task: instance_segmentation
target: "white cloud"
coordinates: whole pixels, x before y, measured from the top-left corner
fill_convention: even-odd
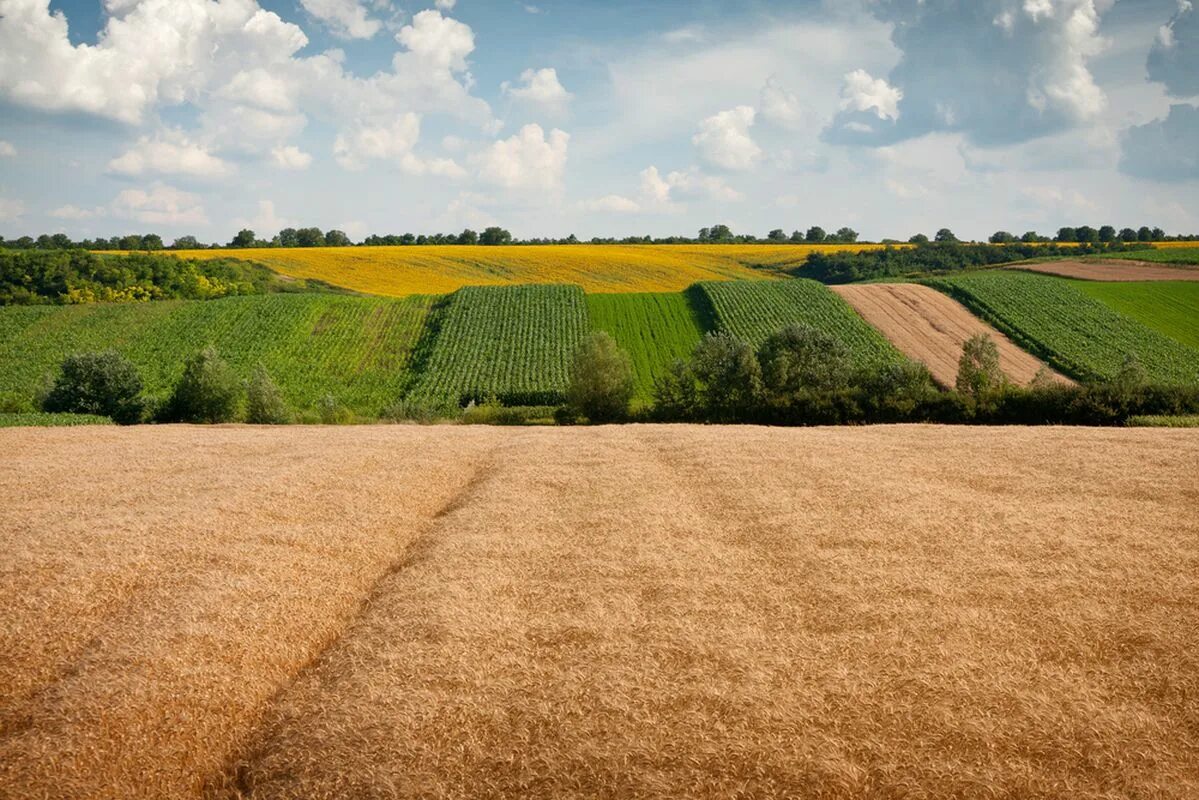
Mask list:
[[[395,38],[408,49],[415,59],[430,68],[438,70],[463,71],[467,69],[466,57],[474,50],[474,34],[469,26],[456,20],[443,16],[435,10],[426,10],[416,13],[411,24],[403,27]]]
[[[312,164],[312,156],[293,145],[274,147],[271,152],[272,163],[277,167],[284,170],[299,171],[307,169]]]
[[[333,149],[335,160],[345,169],[356,171],[364,169],[369,161],[379,161],[390,162],[406,173],[414,175],[436,175],[452,178],[462,178],[467,173],[452,159],[422,159],[412,152],[420,137],[420,116],[408,112],[393,120],[390,124],[374,125],[360,125],[339,134],[336,138]]]
[[[439,10],[445,12],[451,11],[455,8],[457,0],[435,0],[435,7]]]
[[[845,75],[842,91],[841,109],[864,112],[873,111],[879,119],[899,120],[899,104],[903,97],[903,92],[889,85],[886,80],[873,78],[867,71],[859,69]]]
[[[521,85],[514,87],[511,83],[506,81],[501,84],[501,91],[506,95],[534,105],[551,114],[563,114],[573,96],[560,84],[555,68],[543,68],[538,70],[526,69],[520,75]]]
[[[548,191],[555,191],[561,188],[570,135],[556,128],[551,130],[548,137],[540,125],[530,124],[523,127],[518,133],[507,139],[495,142],[481,154],[479,174],[485,181],[512,189],[538,189]]]
[[[111,213],[117,217],[134,220],[149,225],[208,225],[208,219],[200,198],[193,194],[176,189],[167,185],[158,184],[147,189],[128,189],[119,193],[110,206]]]
[[[760,93],[759,104],[759,111],[764,119],[783,128],[794,131],[803,127],[804,115],[801,102],[797,96],[786,89],[774,75],[767,79]]]
[[[719,177],[707,175],[694,167],[685,171],[672,171],[664,177],[656,166],[651,165],[639,173],[639,193],[637,201],[622,195],[612,194],[586,202],[583,206],[585,210],[615,213],[677,213],[685,210],[677,201],[688,199],[704,199],[725,202],[737,202],[745,198]]]
[[[25,206],[21,201],[7,198],[0,196],[0,221],[10,221],[15,220],[23,216],[25,210]]]
[[[0,140],[0,157],[15,157],[17,153],[16,147],[9,142]]]
[[[499,224],[498,220],[490,213],[486,211],[481,207],[493,206],[495,202],[494,198],[474,192],[462,192],[450,202],[443,213],[436,219],[436,227],[455,230],[460,227],[465,228],[482,229]]]
[[[213,154],[203,145],[190,139],[181,131],[168,129],[153,137],[142,137],[125,153],[109,162],[106,170],[112,174],[129,177],[139,177],[145,175],[180,175],[202,179],[218,179],[231,175],[234,171],[232,166]]]
[[[638,213],[642,208],[636,201],[620,195],[610,194],[584,203],[583,208],[588,211],[603,213]]]
[[[105,216],[107,210],[102,207],[97,207],[90,209],[78,207],[74,205],[68,204],[55,209],[49,212],[49,216],[59,219],[75,221],[80,221]]]
[[[367,10],[358,0],[300,0],[301,4],[307,12],[325,24],[336,37],[355,39],[369,39],[379,32],[383,23],[369,17]]]
[[[670,188],[672,197],[711,199],[726,202],[737,202],[744,199],[743,194],[730,186],[720,177],[707,175],[694,167],[685,171],[673,171],[666,176],[665,182]]]
[[[259,200],[257,204],[257,212],[254,217],[234,219],[230,227],[237,229],[249,229],[255,232],[259,238],[267,239],[283,229],[291,227],[296,227],[300,224],[293,220],[279,216],[276,211],[274,202],[269,200]]]
[[[700,131],[691,138],[702,159],[711,164],[727,170],[749,170],[762,158],[762,151],[749,134],[749,128],[754,124],[755,110],[749,106],[740,106],[718,113],[700,122]]]

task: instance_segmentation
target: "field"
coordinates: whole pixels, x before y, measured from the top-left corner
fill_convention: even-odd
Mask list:
[[[973,315],[956,301],[932,288],[920,285],[895,283],[846,285],[833,287],[853,308],[880,331],[906,356],[924,363],[941,386],[954,387],[963,345],[972,336],[983,334],[990,336],[999,349],[1001,369],[1013,382],[1028,385],[1046,365],[1014,344],[1005,336]]]
[[[1199,349],[1199,283],[1165,282],[1130,283],[1118,284],[1078,281],[1073,284],[1081,292],[1104,303],[1118,312],[1178,341],[1193,348]]]
[[[497,285],[562,283],[580,285],[588,292],[677,292],[700,280],[748,280],[773,278],[782,271],[800,266],[811,252],[861,251],[878,248],[882,245],[549,245],[545,246],[413,246],[175,251],[183,258],[212,258],[234,256],[259,263],[290,277],[319,280],[359,292],[391,296],[418,294],[445,294],[467,285]]]
[[[0,428],[13,427],[64,427],[84,425],[110,425],[114,423],[107,417],[83,414],[34,412],[36,413],[0,413]]]
[[[1199,243],[1193,242],[1172,242],[1155,244],[1155,249],[1132,251],[1121,253],[1115,253],[1105,257],[1161,263],[1186,264],[1199,265]]]
[[[292,407],[307,408],[329,393],[354,410],[373,414],[396,400],[408,379],[408,361],[432,302],[430,298],[385,299],[322,294],[235,297],[210,301],[165,301],[138,304],[19,307],[0,308],[0,392],[11,391],[30,398],[44,376],[55,372],[62,359],[69,354],[115,348],[136,363],[150,393],[164,397],[179,377],[186,359],[204,346],[213,345],[245,379],[259,362],[268,369]]]
[[[1129,354],[1135,355],[1152,380],[1170,383],[1199,383],[1199,350],[1188,347],[1116,311],[1085,293],[1075,284],[1065,279],[1013,270],[992,270],[941,278],[929,283],[952,295],[1026,348],[1063,372],[1075,378],[1112,377],[1118,372]]]
[[[588,314],[584,292],[573,285],[540,286],[466,287],[449,296],[433,325],[435,335],[425,367],[414,392],[417,397],[457,404],[470,400],[483,401],[493,395],[506,405],[538,405],[560,403],[567,386],[573,355],[588,331]]]
[[[1199,694],[1199,524],[1198,437],[1190,430],[900,427],[791,429],[655,426],[527,430],[399,427],[0,430],[0,525],[8,539],[0,574],[0,797],[618,797],[687,796],[1191,798],[1199,792],[1199,737],[1192,699]]]
[[[630,354],[635,371],[637,398],[643,404],[651,399],[655,379],[664,374],[675,358],[687,360],[704,333],[703,325],[683,293],[649,293],[645,294],[588,294],[587,303],[593,329],[605,331],[612,335],[620,347]]]
[[[698,288],[710,304],[716,325],[722,330],[751,343],[756,347],[772,334],[790,324],[801,323],[821,330],[845,343],[859,366],[884,364],[900,358],[899,354],[881,334],[867,323],[842,299],[821,283],[804,279],[792,279],[784,282],[766,283],[732,282],[708,282],[700,284]]]
[[[1192,269],[1136,262],[1104,261],[1091,261],[1054,261],[1016,264],[1009,268],[1055,275],[1070,278],[1106,282],[1176,281],[1199,281],[1199,269]]]

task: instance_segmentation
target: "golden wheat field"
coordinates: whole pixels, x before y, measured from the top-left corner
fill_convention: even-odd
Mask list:
[[[7,798],[351,798],[950,797],[1191,798],[1199,795],[1199,477],[1199,431],[907,426],[815,429],[629,426],[585,428],[368,427],[172,428],[0,429],[0,524],[6,547],[0,570],[0,796]]]
[[[582,286],[586,291],[599,293],[680,291],[701,280],[772,279],[781,271],[800,266],[811,252],[862,251],[882,247],[873,245],[580,245],[524,246],[423,246],[306,248],[175,251],[178,256],[186,258],[234,257],[254,261],[285,275],[302,279],[317,279],[352,290],[379,295],[445,294],[467,285],[570,283]]]

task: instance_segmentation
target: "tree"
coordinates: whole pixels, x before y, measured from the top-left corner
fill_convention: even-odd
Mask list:
[[[1137,238],[1139,242],[1148,242],[1153,241],[1153,234],[1150,228],[1146,226],[1143,226],[1138,229]]]
[[[706,227],[699,229],[698,238],[698,242],[708,242],[711,238],[711,229]]]
[[[336,229],[331,229],[325,235],[325,245],[331,247],[339,247],[350,246],[352,243],[347,234],[340,230]]]
[[[147,234],[142,237],[142,249],[149,251],[164,250],[164,244],[160,235],[156,234]]]
[[[1018,240],[1016,238],[1012,233],[1005,231],[997,231],[989,237],[989,241],[994,244],[1001,244],[1012,243]]]
[[[485,229],[480,236],[479,243],[483,245],[495,246],[500,245],[506,245],[512,243],[512,236],[510,232],[502,228],[496,226],[492,226]]]
[[[818,226],[813,226],[806,231],[805,240],[809,243],[821,243],[825,241],[827,237],[826,232]]]
[[[1117,233],[1115,228],[1110,225],[1105,225],[1100,227],[1098,234],[1098,238],[1100,242],[1107,243],[1114,242],[1117,238]]]
[[[1136,242],[1138,239],[1137,231],[1131,228],[1124,228],[1119,232],[1119,237],[1122,241],[1127,243],[1132,242]]]
[[[696,382],[699,405],[708,418],[718,421],[731,421],[753,408],[762,392],[761,368],[753,350],[748,344],[725,333],[708,333],[694,349],[689,369]]]
[[[781,229],[775,229],[770,231],[767,237],[769,241],[778,242],[783,242],[787,241],[787,234]]]
[[[934,240],[939,243],[955,243],[959,241],[955,234],[949,228],[943,228],[938,230],[934,237]]]
[[[785,406],[804,394],[829,392],[846,388],[849,384],[852,373],[851,353],[842,341],[810,326],[796,324],[770,336],[759,349],[757,357],[762,373],[762,381],[767,399],[773,404]]]
[[[859,236],[858,232],[848,227],[843,227],[838,230],[834,236],[836,241],[842,243],[852,243],[856,242]]]
[[[788,240],[793,243],[802,243],[804,240],[804,236],[803,232],[799,230],[794,230]]]
[[[184,250],[197,249],[201,246],[195,236],[186,235],[176,238],[172,244],[171,249],[178,250]]]
[[[143,415],[145,404],[142,398],[143,384],[135,365],[113,350],[101,353],[87,353],[68,356],[62,363],[58,377],[42,403],[43,410],[50,412],[79,413],[106,416],[121,424],[139,423]]]
[[[579,413],[593,422],[608,422],[623,418],[627,413],[634,390],[634,376],[631,358],[607,332],[601,331],[592,334],[585,339],[575,353],[567,394],[568,403]]]
[[[290,415],[285,402],[279,389],[265,368],[260,363],[255,369],[247,386],[246,407],[246,421],[253,424],[287,424],[290,420]]]
[[[1021,241],[1025,243],[1035,243],[1039,241],[1041,237],[1039,235],[1036,231],[1027,231],[1021,237]]]
[[[237,418],[241,396],[241,384],[234,372],[213,347],[208,347],[190,358],[168,404],[167,415],[172,421],[207,423],[229,422]]]
[[[321,247],[325,246],[325,239],[324,235],[319,228],[313,227],[308,227],[297,230],[296,234],[298,247]]]
[[[1088,244],[1093,244],[1099,241],[1099,232],[1092,227],[1084,225],[1075,229],[1076,241]]]
[[[128,235],[119,238],[115,249],[130,251],[140,250],[142,247],[142,241],[140,236],[136,235]]]
[[[461,245],[478,245],[479,237],[478,233],[468,228],[463,231],[457,238],[457,243]]]
[[[725,242],[733,239],[733,234],[729,226],[723,224],[713,225],[710,231],[710,240],[717,242]]]
[[[1055,241],[1063,243],[1077,242],[1078,241],[1076,228],[1068,227],[1061,227],[1055,237]]]
[[[231,248],[244,248],[253,247],[256,239],[254,231],[247,229],[241,229],[228,245]]]
[[[299,246],[299,239],[297,229],[289,227],[280,231],[278,235],[280,247],[293,248]]]
[[[51,246],[56,249],[68,249],[72,247],[73,243],[70,238],[64,233],[56,233],[50,237]],[[158,241],[161,247],[161,240]]]
[[[909,243],[917,245],[929,244],[930,240],[928,236],[922,233],[918,233],[909,238]]]
[[[998,348],[989,335],[984,333],[975,335],[964,343],[956,383],[956,388],[958,392],[977,401],[991,396],[1005,384],[1005,378],[1000,368]]]
[[[1159,227],[1154,227],[1151,232],[1151,239],[1149,240],[1155,242],[1164,241],[1166,237],[1164,230]]]

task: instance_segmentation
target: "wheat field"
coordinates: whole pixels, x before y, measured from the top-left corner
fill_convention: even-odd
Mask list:
[[[467,285],[494,285],[548,283],[576,283],[589,292],[676,292],[702,280],[771,279],[784,270],[800,267],[811,252],[863,251],[882,247],[872,245],[579,245],[519,246],[396,246],[174,251],[183,258],[237,257],[259,263],[287,276],[303,279],[316,279],[351,290],[380,295],[445,294]]]
[[[1199,434],[1183,429],[952,428],[929,426],[819,429],[630,426],[578,429],[367,427],[254,429],[174,427],[0,430],[0,522],[7,544],[0,570],[0,796],[117,798],[674,797],[1195,797],[1199,790],[1199,518]]]

